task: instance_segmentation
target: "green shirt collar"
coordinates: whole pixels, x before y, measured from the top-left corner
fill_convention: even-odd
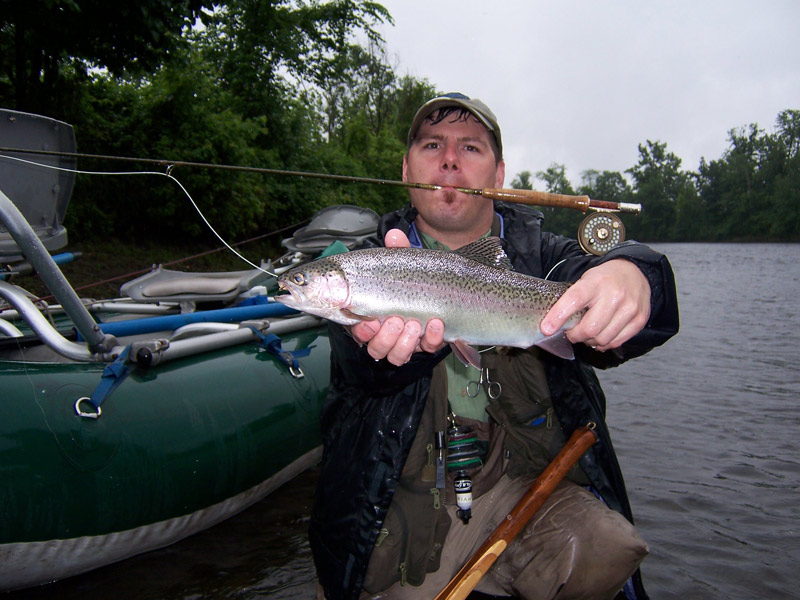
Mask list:
[[[420,240],[425,248],[430,249],[447,251],[451,251],[451,249],[431,236],[417,229]],[[493,222],[492,228],[480,237],[483,238],[497,234],[493,232],[495,226]],[[499,221],[497,215],[495,215],[495,221]]]

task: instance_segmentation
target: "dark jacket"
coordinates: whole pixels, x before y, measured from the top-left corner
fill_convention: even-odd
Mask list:
[[[415,353],[408,364],[396,368],[384,360],[375,362],[339,325],[331,324],[332,369],[328,395],[322,411],[321,422],[324,449],[320,477],[309,530],[312,550],[319,580],[329,600],[358,599],[371,553],[395,491],[429,391],[433,367],[449,352],[449,348],[435,354]],[[605,398],[592,367],[607,368],[644,353],[668,340],[678,329],[678,310],[673,273],[666,257],[640,244],[626,241],[601,257],[585,255],[576,241],[542,231],[542,214],[526,206],[496,203],[495,207],[502,220],[505,249],[516,271],[539,277],[549,276],[551,280],[576,281],[587,269],[617,257],[633,261],[647,277],[651,290],[651,316],[645,329],[617,350],[600,353],[582,345],[576,346],[576,361],[563,360],[545,353],[547,375],[555,412],[567,436],[578,426],[595,421],[600,441],[580,460],[582,468],[607,504],[633,521],[621,473],[605,422]],[[407,232],[417,213],[410,206],[384,216],[372,245],[381,245],[385,232],[394,227]],[[646,598],[638,572],[634,580],[641,599]]]

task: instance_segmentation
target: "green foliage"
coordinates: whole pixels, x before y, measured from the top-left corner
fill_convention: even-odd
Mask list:
[[[180,65],[170,65],[157,72],[148,85],[120,84],[106,77],[94,80],[88,109],[75,124],[79,147],[106,155],[157,158],[214,164],[259,165],[268,154],[254,145],[255,138],[263,132],[263,120],[243,118],[226,107],[228,94],[208,81],[197,64],[186,61]],[[128,239],[141,230],[157,236],[178,235],[197,237],[204,228],[181,189],[167,178],[154,175],[131,177],[80,177],[67,221],[74,231],[87,235],[94,231],[109,231],[109,220],[115,234]],[[224,171],[216,172],[179,166],[173,170],[208,219],[223,232],[248,232],[250,222],[257,222],[265,209],[266,187],[260,178],[252,174]],[[164,167],[133,163],[136,170],[165,172]],[[95,170],[108,169],[108,164],[102,164]]]
[[[80,104],[66,119],[75,126],[80,151],[88,153],[164,160],[162,164],[129,163],[126,170],[164,172],[166,165],[178,161],[398,179],[411,110],[404,103],[425,100],[436,91],[428,85],[410,78],[397,78],[387,62],[373,24],[390,17],[383,7],[374,3],[341,0],[329,3],[236,0],[203,15],[204,26],[181,32],[182,40],[147,77],[120,77],[109,71],[95,71],[76,86],[81,92]],[[340,203],[357,204],[385,212],[405,202],[408,193],[399,188],[346,184],[313,179],[178,166],[171,171],[191,195],[198,208],[225,239],[238,238],[300,222],[325,206]],[[129,177],[79,176],[66,224],[74,236],[105,235],[131,239],[143,232],[159,239],[214,240],[176,182],[156,175]],[[83,159],[82,169],[117,170],[119,163]],[[370,42],[367,50],[351,42],[356,30],[365,33]]]
[[[685,203],[685,197],[693,193],[693,186],[690,175],[680,170],[681,159],[667,150],[666,143],[647,141],[645,145],[639,144],[640,159],[637,165],[626,171],[632,176],[635,190],[631,200],[642,205],[642,215],[628,229],[630,237],[652,240],[665,240],[672,239],[677,218],[679,198]]]
[[[800,209],[800,161],[798,154],[800,130],[800,110],[786,110],[778,114],[775,133],[766,133],[755,124],[742,128],[729,130],[730,147],[719,160],[701,161],[696,179],[702,234],[695,239],[729,240],[760,240],[797,241],[800,237],[797,226]]]
[[[785,110],[778,114],[774,134],[766,133],[755,124],[729,131],[730,147],[720,159],[709,161],[702,159],[697,172],[682,171],[680,158],[668,151],[666,143],[649,141],[639,145],[639,162],[625,172],[633,179],[631,185],[622,173],[592,170],[584,171],[577,194],[608,201],[642,204],[642,215],[624,215],[628,238],[648,241],[800,241],[800,143],[800,110]],[[536,173],[548,192],[573,193],[563,165],[553,164],[547,170]],[[565,215],[570,211],[544,209],[547,229],[574,237],[577,229]],[[533,189],[530,171],[522,171],[512,182],[512,187]]]
[[[532,172],[525,170],[516,175],[512,181],[510,185],[512,189],[533,190]]]
[[[545,217],[545,226],[548,231],[559,234],[573,237],[582,218],[580,213],[553,207],[543,207],[538,207]],[[545,191],[552,193],[575,195],[574,190],[566,175],[566,166],[553,162],[545,171],[537,171],[536,177],[545,182]],[[512,182],[512,188],[516,184],[524,189],[534,189],[530,171],[523,171]],[[523,188],[523,184],[530,187]]]
[[[203,8],[212,4],[201,0],[138,0],[134,2],[109,2],[105,0],[0,0],[0,104],[20,110],[62,118],[70,116],[78,107],[80,89],[87,79],[89,68],[102,68],[115,75],[131,74],[137,76],[147,75],[159,65],[166,55],[184,44],[180,33],[200,15]]]

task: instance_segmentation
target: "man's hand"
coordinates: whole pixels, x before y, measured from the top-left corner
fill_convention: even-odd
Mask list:
[[[438,319],[430,319],[423,333],[421,324],[415,320],[404,321],[401,317],[393,316],[384,320],[383,324],[376,320],[359,323],[352,327],[351,332],[355,340],[362,344],[366,343],[368,352],[376,360],[385,358],[391,363],[398,366],[405,364],[415,351],[435,352],[443,347],[444,323]],[[385,236],[385,247],[410,247],[407,236],[401,230],[391,229]]]
[[[590,269],[564,293],[544,318],[540,326],[542,333],[552,335],[574,314],[584,308],[588,309],[578,324],[567,332],[568,339],[573,343],[584,343],[601,351],[617,348],[643,329],[650,316],[650,287],[646,278],[635,264],[625,259],[615,259]]]

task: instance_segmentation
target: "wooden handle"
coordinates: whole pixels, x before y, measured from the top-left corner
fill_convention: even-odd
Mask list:
[[[559,453],[535,481],[530,488],[507,516],[441,592],[436,596],[435,600],[464,600],[474,588],[510,542],[526,525],[577,461],[597,439],[593,424],[589,426],[577,428]]]
[[[482,196],[495,200],[541,206],[570,208],[586,212],[591,209],[627,213],[640,214],[642,209],[641,204],[615,202],[592,199],[585,195],[581,196],[543,192],[530,190],[523,190],[499,188],[487,188],[479,191]]]
[[[482,195],[493,200],[503,201],[543,206],[562,207],[576,209],[585,212],[589,209],[591,201],[588,196],[577,196],[528,190],[488,188],[482,190]]]

